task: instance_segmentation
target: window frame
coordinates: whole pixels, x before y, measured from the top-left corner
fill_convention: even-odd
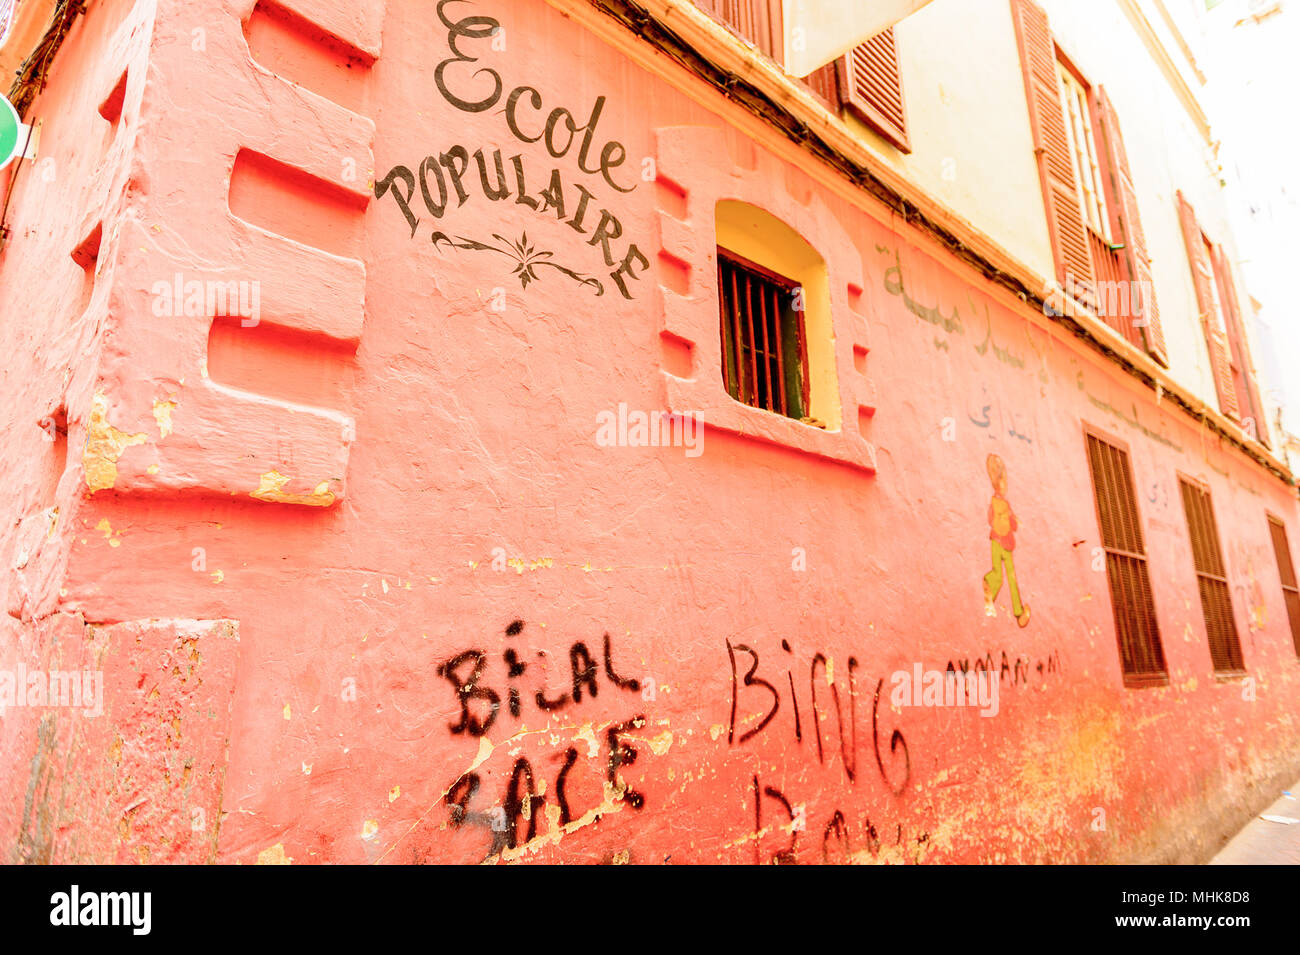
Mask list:
[[[1136,490],[1136,478],[1129,443],[1086,422],[1083,426],[1084,450],[1090,481],[1099,541],[1107,558],[1105,570],[1108,594],[1111,604],[1119,668],[1124,686],[1131,689],[1139,689],[1166,686],[1170,683],[1168,659],[1164,651],[1154,590],[1151,583],[1150,556],[1146,551],[1146,537],[1142,524],[1142,514]],[[1122,613],[1115,597],[1117,587],[1111,576],[1111,553],[1126,559],[1139,561],[1145,573],[1144,586],[1150,599],[1149,618],[1152,625],[1151,644],[1145,652],[1159,664],[1160,670],[1131,670],[1126,667],[1124,647],[1125,628],[1121,626]],[[1091,438],[1123,455],[1129,490],[1132,496],[1134,526],[1143,549],[1140,553],[1107,546],[1103,510],[1089,442]],[[1128,605],[1135,619],[1140,616],[1139,609]]]
[[[745,400],[744,370],[738,366],[737,359],[743,362],[745,335],[739,335],[740,353],[728,345],[737,341],[735,329],[739,327],[740,315],[736,308],[737,289],[733,280],[730,297],[724,279],[724,263],[733,269],[749,273],[785,295],[802,295],[803,284],[720,245],[716,249],[719,275],[719,329],[723,354],[722,372],[725,386],[732,399],[748,406],[803,422],[809,418],[810,378],[807,334],[803,310],[789,306],[783,309],[773,324],[778,340],[775,352],[767,341],[767,311],[762,310],[764,348],[771,354],[759,352],[752,311],[749,317],[750,337],[754,340],[749,350],[754,357],[751,377],[755,383],[753,398],[758,400],[760,384],[758,355],[763,354],[766,376],[770,379],[774,370],[780,374],[778,381],[782,409]],[[797,414],[791,414],[790,373],[786,371],[786,350],[792,345],[799,362],[794,371],[799,386]],[[736,372],[736,393],[732,393],[732,382],[727,370],[733,366]],[[793,324],[793,344],[785,339],[786,324]],[[771,404],[773,385],[769,379],[766,396]],[[731,315],[726,310],[729,298],[732,306]],[[774,358],[777,369],[772,368]],[[751,297],[747,288],[746,298]]]
[[[1058,43],[1055,48],[1059,90],[1066,119],[1066,132],[1075,168],[1076,188],[1081,208],[1085,213],[1084,227],[1090,229],[1109,246],[1114,246],[1112,215],[1119,198],[1113,194],[1116,188],[1107,159],[1099,147],[1098,118],[1093,114],[1092,99],[1093,89]],[[1082,165],[1086,154],[1091,189],[1085,184]],[[1080,149],[1080,134],[1085,148]]]
[[[1266,511],[1266,519],[1270,529],[1270,541],[1272,545],[1278,569],[1280,586],[1283,594],[1283,601],[1291,631],[1297,657],[1300,660],[1300,580],[1297,576],[1285,522],[1279,517]],[[1284,556],[1291,572],[1292,580],[1296,582],[1288,586],[1282,572],[1282,560]],[[1272,533],[1275,526],[1279,532],[1284,550],[1279,550],[1277,537]],[[1293,596],[1294,602],[1287,601],[1287,595]]]
[[[1232,595],[1232,589],[1213,503],[1212,491],[1206,482],[1180,471],[1177,476],[1199,597],[1201,604],[1213,674],[1216,679],[1227,680],[1236,679],[1247,675]],[[1226,601],[1227,620],[1230,626],[1228,633],[1219,635],[1230,641],[1224,649],[1230,657],[1227,668],[1220,668],[1215,660],[1215,634],[1212,630],[1211,609],[1207,604],[1201,582],[1203,578],[1221,585]],[[1198,564],[1197,547],[1187,495],[1184,489],[1202,495],[1209,522],[1207,529],[1213,535],[1211,540],[1203,542],[1202,549],[1208,544],[1213,546],[1213,554],[1221,573],[1216,573],[1211,569],[1204,569]]]

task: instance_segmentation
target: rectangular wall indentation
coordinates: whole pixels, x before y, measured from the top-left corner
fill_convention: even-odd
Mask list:
[[[314,248],[344,257],[358,257],[362,228],[362,215],[366,200],[305,172],[249,149],[242,149],[236,158],[230,182],[229,206],[232,213],[249,223]]]
[[[272,72],[345,108],[364,115],[367,111],[368,78],[371,60],[357,49],[296,14],[276,4],[260,0],[244,25],[244,33],[253,59]]]
[[[242,324],[239,316],[213,318],[208,341],[208,373],[213,382],[282,400],[324,408],[343,409],[348,408],[355,374],[354,354],[347,346],[325,337],[284,328],[264,321],[250,327]]]

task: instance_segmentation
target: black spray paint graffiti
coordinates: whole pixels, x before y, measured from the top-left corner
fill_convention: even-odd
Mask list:
[[[424,208],[433,219],[442,219],[454,195],[457,209],[464,205],[477,181],[482,197],[494,203],[510,199],[548,219],[560,222],[587,238],[585,245],[599,248],[610,278],[624,298],[633,298],[628,280],[638,280],[651,263],[634,243],[618,244],[625,230],[620,219],[606,208],[588,208],[595,194],[580,183],[566,182],[558,167],[538,177],[526,175],[523,154],[504,157],[499,149],[470,151],[465,145],[454,145],[437,155],[428,155],[414,168],[396,164],[385,176],[377,178],[374,188],[377,199],[391,194],[414,236],[420,220],[412,207],[417,185]],[[585,122],[580,123],[566,107],[554,107],[542,121],[543,99],[537,88],[521,84],[505,95],[502,112],[508,132],[522,144],[541,144],[555,161],[573,157],[579,173],[598,178],[607,187],[624,194],[632,192],[637,184],[621,185],[615,173],[627,160],[627,148],[612,138],[595,150],[598,126],[606,100],[597,96]],[[446,43],[450,56],[439,63],[434,72],[435,84],[448,104],[469,114],[488,112],[503,101],[504,84],[500,74],[460,48],[462,40],[486,40],[499,34],[500,22],[486,15],[450,20],[445,8],[461,0],[438,0],[437,15],[447,32]],[[524,288],[538,277],[535,269],[548,265],[602,295],[603,283],[576,271],[549,263],[551,252],[518,253],[498,248],[484,241],[449,235],[434,229],[431,241],[473,251],[494,251],[517,258],[514,272]]]
[[[780,710],[782,694],[771,682],[757,675],[760,662],[758,652],[745,644],[733,644],[727,639],[726,645],[731,668],[731,698],[728,740],[732,745],[742,745],[766,729]],[[843,706],[838,683],[827,679],[827,658],[820,652],[813,655],[809,671],[810,718],[819,763],[825,763],[825,752],[820,727],[822,715],[817,692],[818,677],[830,683],[831,699],[833,703],[843,768],[850,782],[856,782],[858,742],[857,734],[858,662],[852,655],[848,658],[847,719]],[[889,738],[889,760],[892,767],[902,766],[887,771],[879,733],[879,712],[881,691],[884,681],[881,677],[876,684],[872,706],[872,747],[878,774],[895,795],[901,795],[910,781],[911,763],[907,743],[901,730],[895,728]],[[736,736],[738,705],[741,687],[762,690],[770,699],[769,707],[756,726]],[[793,729],[796,742],[803,743],[803,726],[792,668],[787,668],[787,675],[793,714]],[[737,665],[737,654],[748,654],[752,660],[742,678]],[[794,652],[787,640],[782,640],[782,649],[791,656]]]
[[[797,860],[801,834],[807,832],[814,843],[814,851],[824,863],[853,861],[855,852],[865,851],[871,859],[879,858],[882,849],[891,845],[899,851],[901,860],[907,853],[916,858],[929,842],[929,832],[922,831],[905,839],[902,825],[897,823],[891,833],[887,826],[883,840],[869,816],[864,815],[856,833],[842,810],[834,808],[824,824],[809,822],[804,804],[793,804],[787,794],[775,787],[761,783],[759,775],[753,775],[751,796],[754,800],[754,826],[752,834],[755,864],[794,864]],[[789,832],[789,841],[774,849],[769,843],[774,833]]]
[[[481,737],[492,727],[500,713],[502,696],[497,690],[482,683],[488,660],[487,653],[480,649],[470,649],[457,654],[437,668],[437,674],[452,683],[461,707],[460,719],[449,727],[452,733]],[[599,668],[586,644],[578,640],[569,649],[571,684],[569,690],[555,697],[548,697],[545,687],[537,689],[532,699],[538,709],[544,712],[555,712],[582,701],[584,689],[591,698],[597,698]],[[511,646],[502,653],[508,685],[506,689],[507,708],[511,716],[517,719],[522,715],[524,706],[522,690],[512,682],[523,676],[528,666]],[[603,667],[606,678],[615,688],[633,692],[641,690],[639,680],[619,676],[614,667],[610,634],[603,636]],[[504,629],[507,637],[518,637],[526,626],[522,620],[515,620]],[[539,658],[546,655],[538,651]]]
[[[1055,650],[1035,662],[1028,656],[1021,654],[1012,659],[1004,649],[1000,653],[1000,660],[995,662],[992,652],[987,652],[983,658],[975,657],[973,664],[970,658],[950,659],[947,663],[946,672],[954,674],[983,673],[998,673],[999,682],[1015,686],[1028,685],[1033,671],[1037,672],[1042,680],[1050,675],[1063,672],[1059,651]],[[967,685],[965,681],[958,681],[959,688]]]
[[[452,828],[474,826],[491,831],[491,842],[485,858],[491,858],[508,849],[515,849],[536,837],[538,815],[549,799],[540,788],[530,760],[520,757],[515,761],[502,799],[485,811],[471,809],[482,786],[482,777],[474,770],[463,774],[448,788],[446,797]],[[438,667],[436,672],[451,684],[460,708],[459,719],[447,727],[452,734],[483,737],[501,716],[503,694],[485,682],[489,654],[480,649],[470,649],[457,654]],[[553,713],[598,697],[601,671],[613,689],[636,693],[642,688],[639,680],[620,676],[614,666],[612,640],[608,633],[604,634],[600,664],[583,641],[575,641],[568,650],[570,684],[563,693],[551,697],[543,685],[536,689],[531,701],[542,713]],[[604,735],[604,781],[612,799],[639,811],[645,804],[644,796],[621,779],[620,770],[635,763],[639,752],[628,743],[628,735],[646,725],[646,715],[639,714],[608,727]],[[529,668],[514,647],[509,647],[500,655],[506,671],[505,709],[517,721],[523,716],[526,697],[518,684]],[[565,827],[576,819],[568,798],[567,783],[580,755],[572,746],[564,751],[551,792],[559,811],[558,824]],[[506,638],[518,638],[526,628],[523,620],[513,620],[505,629]]]

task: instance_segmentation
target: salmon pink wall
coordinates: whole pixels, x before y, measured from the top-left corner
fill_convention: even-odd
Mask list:
[[[68,38],[48,90],[34,105],[58,177],[19,180],[0,266],[6,444],[0,463],[12,511],[0,538],[8,609],[0,665],[55,668],[84,642],[107,687],[102,722],[57,707],[9,709],[1,722],[0,821],[13,860],[212,859],[223,862],[725,861],[1116,861],[1202,858],[1275,782],[1300,769],[1294,704],[1300,681],[1264,514],[1276,513],[1300,542],[1294,492],[1086,345],[839,180],[696,79],[668,80],[537,0],[417,3],[292,0],[285,5],[162,1],[96,5]],[[788,224],[825,260],[840,431],[778,418],[730,401],[721,383],[714,211],[722,200],[748,201]],[[1124,689],[1084,446],[1089,425],[1130,449],[1169,675],[1166,688]],[[1208,482],[1220,528],[1248,678],[1214,678],[1177,485],[1179,473]],[[951,663],[998,674],[998,710],[897,705],[893,675]],[[1004,587],[988,613],[990,454],[1005,463],[1023,627]],[[676,446],[610,442],[636,414],[678,424]],[[121,765],[113,748],[152,738],[165,703],[174,735]],[[65,290],[86,271],[71,256],[103,228],[82,299]],[[126,71],[122,115],[110,123],[96,109]],[[97,161],[85,149],[93,129],[109,145]]]

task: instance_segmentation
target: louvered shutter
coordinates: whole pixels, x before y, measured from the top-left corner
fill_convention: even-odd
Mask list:
[[[1088,433],[1086,441],[1102,543],[1106,554],[1106,568],[1122,671],[1129,685],[1143,685],[1163,681],[1166,667],[1151,587],[1131,467],[1125,451]]]
[[[1060,94],[1055,49],[1046,13],[1031,0],[1011,0],[1024,79],[1032,135],[1058,280],[1063,287],[1088,307],[1095,308],[1094,276]]]
[[[1168,355],[1155,294],[1148,248],[1141,223],[1135,191],[1117,115],[1102,85],[1093,89],[1092,111],[1102,133],[1099,140],[1112,181],[1108,205],[1112,221],[1112,233],[1126,245],[1124,254],[1132,284],[1129,299],[1134,317],[1140,324],[1146,349],[1151,356],[1163,366],[1168,367]]]
[[[1230,263],[1221,244],[1216,246],[1214,266],[1217,274],[1222,277],[1221,296],[1225,321],[1240,373],[1241,382],[1233,381],[1238,393],[1238,400],[1246,416],[1253,418],[1255,435],[1266,447],[1270,447],[1267,424],[1258,384],[1257,376],[1245,331],[1240,304]]]
[[[772,58],[779,60],[783,42],[781,11],[781,0],[695,0],[695,5],[730,27],[737,33]]]
[[[1285,528],[1281,521],[1269,515],[1268,523],[1283,592],[1284,600],[1297,655],[1300,656],[1300,586],[1297,582],[1296,572],[1292,561]]]
[[[1237,672],[1245,669],[1231,602],[1230,591],[1210,495],[1206,489],[1180,478],[1180,488],[1187,522],[1210,651],[1214,669],[1220,672]]]
[[[1215,280],[1213,270],[1206,249],[1202,231],[1191,206],[1180,190],[1177,194],[1177,203],[1197,300],[1197,305],[1206,341],[1221,412],[1234,420],[1239,419],[1239,407],[1228,355],[1228,345],[1214,301],[1212,284]]]
[[[852,49],[838,63],[840,74],[840,87],[843,104],[904,152],[911,152],[906,127],[906,118],[894,30],[892,26]]]

